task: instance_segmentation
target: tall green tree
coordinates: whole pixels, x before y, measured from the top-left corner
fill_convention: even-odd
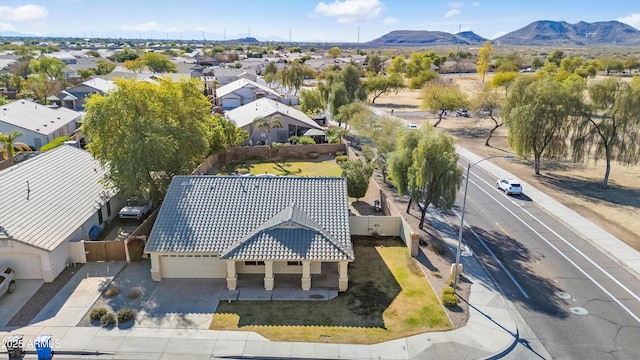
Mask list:
[[[155,84],[133,80],[116,79],[116,90],[104,95],[94,94],[87,100],[85,120],[83,124],[83,131],[91,141],[87,147],[92,155],[102,163],[109,166],[110,170],[106,178],[107,183],[119,190],[127,197],[149,197],[156,203],[161,201],[173,176],[177,175],[190,174],[207,156],[212,145],[212,125],[211,105],[207,98],[202,94],[200,82],[194,79],[184,79],[176,83],[166,78]]]
[[[482,76],[482,81],[484,84],[485,75],[489,70],[491,63],[491,58],[494,51],[490,41],[486,41],[480,50],[479,48],[477,66],[476,64],[477,73]]]
[[[177,72],[176,66],[169,58],[164,55],[152,52],[147,52],[141,57],[145,64],[147,68],[154,73],[173,73]]]
[[[374,168],[372,164],[359,160],[348,160],[340,163],[342,170],[342,176],[346,178],[347,184],[347,192],[349,197],[353,197],[357,200],[365,196],[368,188],[370,179],[373,173]]]
[[[397,149],[390,158],[390,170],[394,182],[400,193],[408,193],[412,202],[417,203],[421,211],[421,216],[419,227],[423,229],[427,209],[431,205],[441,209],[450,209],[455,201],[456,193],[460,186],[462,174],[462,169],[457,165],[458,157],[455,150],[455,145],[452,137],[445,132],[436,132],[430,127],[423,127],[420,131],[406,130],[401,133]],[[408,213],[411,205],[411,201],[407,209]]]
[[[572,140],[573,159],[577,161],[582,161],[591,154],[594,160],[604,159],[606,163],[606,168],[602,183],[602,187],[607,187],[611,169],[611,163],[614,159],[625,165],[636,165],[640,160],[640,78],[636,77],[629,83],[622,81],[618,78],[608,78],[600,82],[594,83],[588,87],[588,100],[585,104],[583,113],[576,118]]]
[[[374,75],[378,74],[383,71],[382,70],[382,60],[380,56],[376,54],[370,54],[372,55],[367,55],[365,59],[367,73],[370,73]]]
[[[425,84],[422,93],[422,101],[420,107],[422,109],[438,114],[438,121],[432,126],[437,127],[442,120],[445,110],[452,110],[467,107],[468,102],[465,93],[462,92],[458,86],[448,84],[440,80],[434,80]]]
[[[294,89],[294,93],[297,94],[304,82],[305,76],[305,72],[303,68],[303,65],[297,62],[291,62],[289,65],[283,68],[279,71],[278,76],[280,81],[284,87],[290,89]]]
[[[565,155],[567,148],[566,138],[569,134],[570,117],[578,112],[582,99],[582,91],[584,80],[561,82],[549,76],[539,79],[521,76],[517,78],[508,94],[503,111],[505,122],[509,127],[508,140],[509,145],[520,156],[534,156],[534,168],[536,176],[540,174],[540,166],[543,155],[553,158]]]
[[[106,60],[102,59],[96,61],[96,65],[95,72],[96,75],[107,75],[111,73],[116,67],[116,65]]]
[[[406,60],[404,56],[400,55],[394,57],[391,63],[391,65],[388,69],[389,73],[394,74],[404,74],[406,70]]]
[[[358,135],[366,138],[370,133],[370,129],[377,127],[377,123],[376,118],[372,110],[362,101],[357,101],[341,106],[335,118],[340,124],[345,124],[345,129],[351,127]]]
[[[316,115],[322,114],[326,108],[326,103],[320,91],[315,89],[302,89],[300,95],[300,110],[309,116],[312,117]]]
[[[368,95],[371,96],[371,103],[375,105],[375,100],[384,94],[387,94],[393,92],[397,94],[399,90],[405,87],[403,78],[401,74],[384,75],[380,74],[375,75],[371,74],[367,79],[363,81],[363,85]]]
[[[327,56],[330,58],[335,59],[341,56],[342,54],[342,52],[340,48],[338,47],[333,47],[327,51]]]
[[[264,71],[262,75],[266,83],[270,86],[277,80],[278,76],[278,70],[276,65],[274,61],[269,61],[266,66]]]
[[[211,148],[210,152],[214,154],[217,153],[225,153],[229,148],[245,144],[248,140],[248,133],[245,129],[238,128],[234,122],[225,118],[219,114],[214,114],[212,119],[213,125]]]
[[[124,61],[123,66],[125,69],[138,73],[140,73],[145,70],[147,66],[145,62],[142,58],[135,58],[137,59],[128,60]]]

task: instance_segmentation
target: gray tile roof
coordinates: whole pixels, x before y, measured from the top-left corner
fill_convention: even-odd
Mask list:
[[[353,260],[353,252],[350,236],[348,204],[345,178],[281,177],[255,176],[176,176],[171,183],[147,243],[146,252],[216,252],[229,259],[314,260]]]
[[[6,235],[13,239],[51,252],[80,228],[86,221],[92,217],[103,204],[114,195],[114,191],[104,188],[102,180],[107,171],[89,152],[68,145],[64,145],[15,165],[0,172],[0,227],[4,228],[5,235],[0,234],[0,238]]]

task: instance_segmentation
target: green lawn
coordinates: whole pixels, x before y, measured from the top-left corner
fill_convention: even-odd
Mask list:
[[[256,175],[267,173],[283,176],[297,176],[320,177],[339,177],[343,174],[341,168],[333,161],[292,161],[286,160],[284,161],[275,162],[253,163],[250,162],[239,164],[234,163],[225,165],[220,171],[220,175],[227,175],[235,172],[244,173],[249,172]]]
[[[252,301],[220,302],[211,322],[210,329],[239,330],[254,331],[274,341],[291,341],[371,344],[425,332],[451,329],[451,324],[415,259],[411,258],[405,245],[398,239],[375,240],[367,238],[354,238],[355,261],[349,266],[349,289],[332,300],[326,301]]]

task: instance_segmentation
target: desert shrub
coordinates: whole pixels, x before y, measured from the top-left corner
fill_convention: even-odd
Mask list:
[[[458,306],[457,305],[459,300],[458,299],[454,294],[443,294],[442,297],[442,303],[444,306],[449,308]]]
[[[437,271],[433,271],[435,272],[432,272],[432,275],[437,278],[442,278],[442,276],[441,272]]]
[[[437,254],[440,255],[441,255],[445,254],[446,250],[446,247],[442,244],[436,243],[432,243],[431,246],[432,251]]]
[[[100,319],[100,323],[102,327],[106,327],[113,326],[116,324],[116,315],[112,313],[105,313]]]
[[[117,315],[117,319],[119,323],[125,323],[131,321],[135,318],[135,312],[133,309],[126,308],[118,310]]]
[[[346,155],[339,155],[341,156],[336,156],[335,159],[336,163],[340,163],[348,160],[348,156]]]
[[[444,294],[455,294],[455,290],[451,287],[445,287],[442,292]]]
[[[317,159],[319,156],[320,155],[316,152],[311,152],[307,154],[307,158],[312,159]]]
[[[453,287],[454,283],[454,279],[455,275],[453,272],[450,275],[447,284],[448,282],[448,286]]]
[[[139,261],[144,253],[145,241],[140,238],[130,238],[127,242],[127,248],[129,255],[130,261]]]
[[[136,299],[140,297],[140,291],[136,290],[133,290],[129,292],[127,296],[128,299]]]
[[[110,298],[118,295],[119,293],[119,288],[115,286],[109,286],[104,292],[104,296]]]
[[[53,149],[64,144],[65,141],[69,141],[71,137],[66,136],[62,136],[62,137],[55,138],[55,139],[41,147],[40,150],[41,152],[45,152]]]
[[[96,308],[90,311],[90,319],[93,321],[97,321],[99,320],[108,312],[107,309],[103,308]]]
[[[308,136],[302,136],[298,138],[298,143],[302,145],[310,145],[315,144],[315,143],[314,139]]]
[[[346,154],[345,151],[336,151],[335,155],[337,156],[341,156]]]
[[[293,135],[295,136],[290,136],[288,139],[288,141],[292,144],[298,144],[300,138],[301,137]]]

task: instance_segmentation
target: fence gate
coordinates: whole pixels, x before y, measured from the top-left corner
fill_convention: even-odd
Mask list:
[[[125,261],[126,257],[124,241],[118,240],[112,240],[110,241],[85,241],[84,243],[86,255],[86,262],[107,261]]]

